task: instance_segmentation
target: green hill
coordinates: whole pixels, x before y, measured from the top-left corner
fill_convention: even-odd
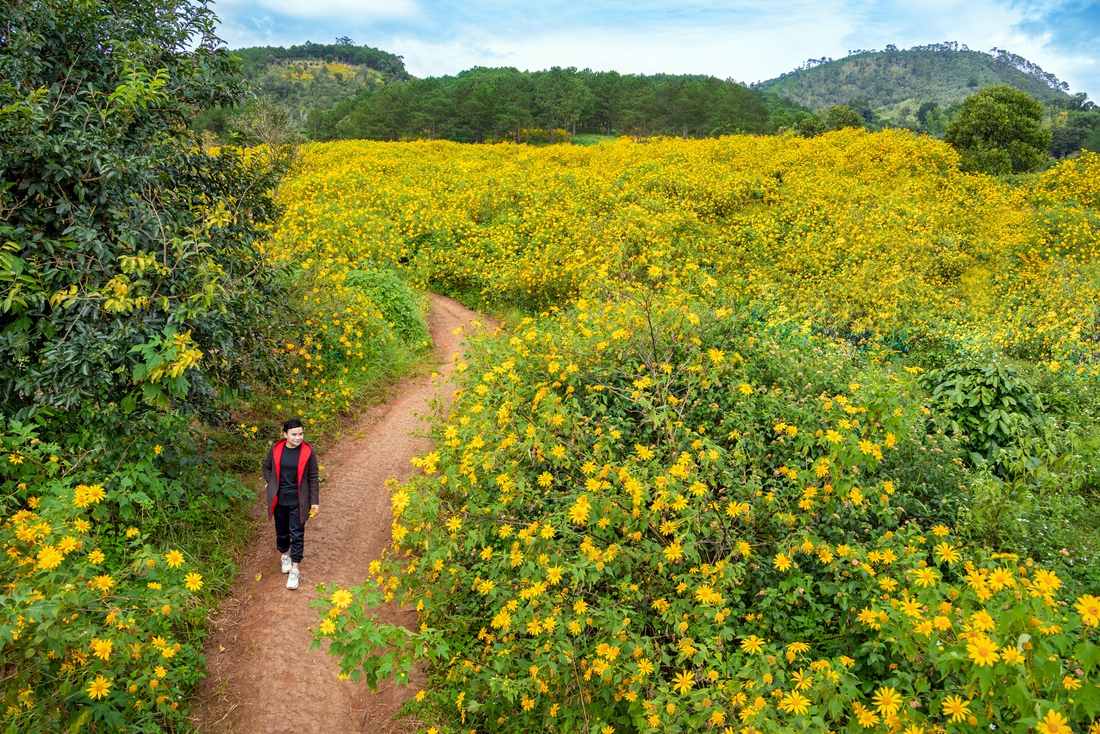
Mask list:
[[[810,60],[799,69],[753,86],[759,89],[783,96],[811,108],[820,110],[852,101],[873,111],[878,118],[896,125],[915,126],[926,122],[916,119],[923,105],[925,117],[934,104],[940,109],[946,109],[985,86],[1007,84],[1022,90],[1041,102],[1064,102],[1070,99],[1067,85],[1024,58],[996,48],[990,53],[972,51],[953,42],[899,50],[889,46],[883,51],[857,51],[844,58]]]
[[[827,127],[811,113],[846,104],[861,115],[869,128],[905,127],[941,136],[965,97],[988,85],[1010,84],[1045,103],[1054,134],[1051,152],[1056,158],[1100,146],[1100,112],[1081,95],[1069,96],[1067,85],[1024,58],[999,50],[981,54],[954,43],[879,51],[854,51],[847,58],[810,60],[799,69],[747,88],[737,82],[700,75],[633,75],[558,67],[536,72],[476,67],[452,76],[416,79],[408,73],[400,56],[342,38],[334,43],[236,49],[243,72],[257,95],[270,95],[292,110],[303,131],[313,139],[361,138],[395,140],[425,137],[471,142],[507,139],[531,142],[551,142],[562,139],[592,142],[619,135],[704,137],[739,132],[766,133]],[[196,132],[207,130],[224,139],[229,111],[214,107],[192,121]]]
[[[769,131],[769,102],[780,107],[786,103],[732,81],[700,75],[632,75],[557,67],[531,72],[514,69],[476,67],[455,75],[412,80],[367,91],[330,109],[310,113],[306,132],[315,140],[354,139],[399,140],[421,138],[441,138],[463,142],[481,142],[504,139],[534,143],[574,140],[574,136],[614,136],[618,135],[703,137],[740,132],[763,133]]]
[[[240,58],[242,71],[257,95],[270,95],[297,112],[303,124],[310,110],[329,109],[346,99],[391,83],[411,79],[401,57],[369,46],[356,46],[348,37],[331,44],[304,43],[287,48],[267,46],[237,49],[232,52]],[[207,129],[220,135],[224,132],[227,110],[214,108],[199,116],[192,125],[196,130]]]
[[[272,95],[293,108],[307,110],[331,107],[346,97],[392,82],[410,79],[401,57],[369,46],[356,46],[348,39],[338,39],[345,42],[326,44],[307,43],[289,47],[254,47],[235,50],[234,54],[240,57],[244,76],[263,93]]]

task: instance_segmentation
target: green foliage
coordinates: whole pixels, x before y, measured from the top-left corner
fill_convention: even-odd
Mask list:
[[[1035,170],[1047,159],[1047,147],[1051,144],[1051,132],[1042,126],[1042,105],[1024,93],[1010,86],[986,87],[965,100],[958,116],[946,129],[943,138],[961,152],[961,169],[991,174],[1019,173]]]
[[[416,295],[409,286],[394,273],[383,270],[353,270],[346,275],[346,284],[364,291],[368,297],[378,308],[400,338],[408,344],[418,346],[429,340],[430,336],[425,318],[426,306],[424,300]]]
[[[804,137],[813,137],[826,131],[825,123],[818,116],[811,114],[805,114],[798,117],[793,122],[792,129]]]
[[[1061,574],[1075,593],[1096,593],[1100,588],[1100,507],[1095,500],[1100,494],[1100,426],[1096,425],[1100,409],[1100,386],[1095,381],[1051,370],[1047,366],[1018,363],[1021,376],[1031,387],[1044,409],[1043,423],[1037,430],[1018,438],[1008,449],[1000,452],[1003,478],[984,471],[974,485],[974,497],[966,500],[958,529],[972,541],[997,550],[1030,557]]]
[[[298,132],[305,114],[314,109],[328,110],[365,91],[410,78],[400,57],[368,46],[357,46],[351,43],[319,44],[308,43],[288,47],[254,47],[238,49],[233,52],[240,60],[240,66],[247,84],[260,98],[269,97],[293,112]],[[192,122],[192,128],[197,132],[207,131],[224,141],[230,139],[225,119],[233,114],[233,108],[214,106],[199,113]]]
[[[824,124],[826,129],[831,131],[846,128],[862,128],[864,125],[864,120],[862,116],[850,107],[844,106],[834,105],[825,113]]]
[[[1093,128],[1092,132],[1082,141],[1081,146],[1082,150],[1100,153],[1100,126],[1098,126]]]
[[[1076,446],[1085,449],[1089,464],[1075,460],[1073,452],[1058,455],[1039,453],[1040,462],[1030,461],[1030,468],[1021,466],[1014,476],[1002,478],[988,472],[980,472],[972,484],[973,493],[963,503],[957,528],[960,536],[972,545],[1031,559],[1055,571],[1067,582],[1067,593],[1076,595],[1100,592],[1100,511],[1095,500],[1097,492],[1084,489],[1082,480],[1095,471],[1098,446]],[[1034,452],[1021,458],[1033,460]]]
[[[738,132],[765,132],[768,128],[768,109],[754,93],[742,85],[705,76],[633,75],[555,67],[545,71],[523,72],[510,68],[478,68],[449,76],[386,85],[328,111],[311,112],[306,131],[316,140],[345,139],[401,140],[423,138],[475,142],[498,140],[531,141],[534,129],[549,130],[564,129],[568,134],[713,136]],[[548,142],[565,142],[551,135]]]
[[[930,390],[934,409],[947,418],[950,431],[963,435],[968,449],[977,463],[998,461],[999,450],[1018,444],[1043,423],[1043,410],[1039,399],[1015,369],[996,362],[983,364],[960,363],[927,373],[923,380]]]
[[[1100,111],[1091,110],[1087,111],[1069,111],[1051,128],[1052,138],[1049,150],[1051,156],[1059,159],[1075,153],[1082,149],[1093,150],[1100,141]]]
[[[948,112],[941,109],[938,103],[934,102],[924,102],[918,108],[916,112],[916,118],[921,129],[930,133],[937,137],[942,135],[949,121]]]
[[[246,374],[270,371],[267,329],[271,303],[284,293],[276,271],[264,266],[256,246],[277,213],[269,195],[272,171],[230,150],[211,156],[191,145],[187,122],[201,107],[234,102],[245,89],[230,53],[217,45],[212,11],[180,0],[161,0],[118,8],[95,2],[78,6],[61,1],[17,0],[0,10],[5,42],[0,53],[0,229],[5,266],[0,272],[5,288],[0,317],[0,413],[25,418],[49,406],[78,422],[95,418],[95,404],[174,404],[189,410],[211,410],[219,391],[238,387]]]
[[[768,110],[769,116],[768,124],[769,132],[777,132],[787,129],[792,129],[796,121],[813,114],[812,110],[784,96],[765,91],[755,86],[752,90]]]

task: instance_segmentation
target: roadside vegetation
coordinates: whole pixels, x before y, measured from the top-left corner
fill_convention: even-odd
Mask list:
[[[266,250],[281,213],[271,196],[289,161],[286,155],[199,146],[187,125],[205,105],[239,105],[247,88],[236,60],[217,42],[212,12],[190,3],[166,0],[125,8],[30,0],[5,4],[0,13],[0,243],[0,550],[0,726],[11,732],[187,730],[188,694],[204,672],[202,653],[205,621],[234,581],[236,561],[250,533],[248,507],[256,495],[237,476],[254,471],[281,418],[301,414],[314,437],[330,430],[379,382],[414,363],[425,347],[422,301],[400,281],[378,277],[335,294],[326,309],[309,299],[316,289],[296,263],[278,261]],[[332,315],[339,303],[359,315],[346,321]]]

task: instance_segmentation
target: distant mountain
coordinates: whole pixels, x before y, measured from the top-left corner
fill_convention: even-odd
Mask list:
[[[243,73],[257,95],[271,95],[293,111],[306,134],[314,139],[361,138],[396,140],[427,137],[476,142],[509,139],[518,141],[596,140],[619,135],[704,137],[738,132],[773,133],[792,129],[808,136],[829,128],[828,117],[813,112],[845,104],[860,114],[869,130],[902,126],[940,137],[966,97],[988,85],[1010,84],[1046,104],[1046,121],[1053,129],[1052,156],[1063,157],[1083,148],[1100,150],[1100,112],[1083,94],[1069,95],[1068,86],[1030,61],[1005,51],[977,52],[953,42],[901,50],[853,51],[845,59],[812,59],[791,73],[746,87],[738,82],[697,75],[632,75],[557,67],[536,72],[476,67],[453,76],[417,79],[408,74],[401,56],[340,38],[335,43],[237,49]],[[228,140],[230,109],[212,108],[196,116],[191,127]]]
[[[805,106],[819,110],[856,101],[856,105],[868,108],[884,121],[900,125],[910,125],[923,105],[927,111],[933,104],[944,110],[985,86],[1007,84],[1022,90],[1041,102],[1064,102],[1070,99],[1067,85],[1024,58],[999,49],[987,53],[969,50],[965,45],[950,42],[899,50],[889,45],[884,51],[854,51],[842,59],[811,59],[798,69],[753,86],[758,89],[786,97]]]

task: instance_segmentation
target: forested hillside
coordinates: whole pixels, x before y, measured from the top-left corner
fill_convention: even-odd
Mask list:
[[[331,44],[304,43],[287,48],[272,46],[242,48],[232,52],[241,59],[240,65],[245,79],[255,94],[271,96],[294,112],[300,122],[304,122],[309,111],[317,109],[327,110],[350,97],[398,81],[410,79],[401,57],[373,47],[355,45],[350,38],[342,38]],[[229,111],[221,108],[214,108],[204,112],[192,126],[199,130],[208,129],[219,135],[224,133]]]
[[[742,133],[768,134],[790,129],[806,136],[854,124],[874,130],[899,126],[941,138],[966,97],[989,85],[1009,84],[1044,104],[1044,123],[1054,132],[1049,154],[1060,159],[1081,149],[1100,150],[1100,115],[1084,94],[1070,95],[1065,84],[1030,61],[1006,51],[979,53],[953,42],[902,50],[854,51],[845,59],[812,59],[795,71],[749,87],[732,80],[703,75],[636,75],[558,67],[540,71],[477,67],[453,75],[416,79],[405,68],[402,57],[370,46],[359,46],[346,36],[331,44],[307,43],[289,47],[258,47],[235,50],[254,96],[277,101],[289,126],[313,140],[362,139],[383,140],[438,139],[477,143],[510,140],[523,143],[592,142],[614,136],[672,136],[697,138]],[[230,109],[212,108],[197,116],[192,127],[197,131],[207,130],[224,140],[233,139]]]
[[[581,133],[609,135],[629,134],[638,136],[667,135],[702,137],[741,132],[762,133],[770,130],[768,102],[777,109],[784,106],[783,100],[767,99],[736,82],[699,75],[630,75],[555,67],[546,71],[522,72],[512,68],[475,68],[459,74],[386,86],[362,94],[327,111],[319,110],[310,114],[306,132],[316,140],[347,139],[396,140],[406,138],[441,138],[465,142],[510,139],[520,142],[554,142],[554,138]]]
[[[815,110],[856,101],[881,119],[897,126],[915,127],[926,125],[928,116],[944,110],[985,86],[1008,84],[1045,103],[1067,103],[1071,101],[1067,85],[1028,60],[1003,50],[987,53],[969,50],[966,46],[951,42],[899,50],[889,46],[883,51],[856,51],[841,59],[813,59],[799,69],[754,86],[794,100]]]

